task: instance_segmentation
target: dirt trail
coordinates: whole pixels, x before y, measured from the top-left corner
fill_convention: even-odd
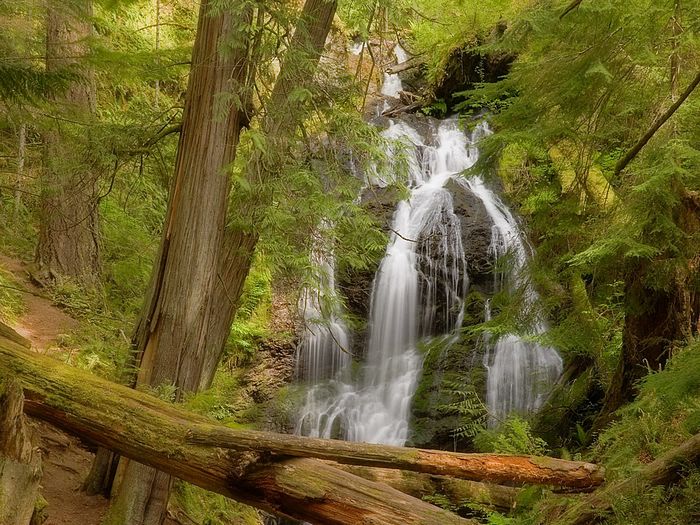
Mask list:
[[[25,307],[25,313],[18,321],[11,326],[19,333],[31,341],[34,349],[42,353],[49,352],[60,335],[66,334],[79,325],[77,321],[55,306],[44,295],[41,290],[29,280],[27,266],[24,262],[0,254],[0,266],[10,272],[26,291],[21,294]]]
[[[108,504],[106,499],[100,496],[90,497],[81,492],[80,487],[88,472],[94,455],[82,446],[78,440],[43,422],[37,422],[38,430],[42,438],[43,473],[41,493],[48,503],[48,519],[44,525],[100,525]],[[19,260],[0,255],[0,266],[10,272],[26,291],[21,295],[25,305],[25,313],[12,327],[19,333],[31,341],[35,351],[51,354],[57,340],[62,334],[66,334],[79,325],[77,321],[51,303],[28,278],[27,265]]]

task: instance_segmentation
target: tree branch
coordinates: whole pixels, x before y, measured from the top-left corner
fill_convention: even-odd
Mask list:
[[[676,102],[669,107],[667,111],[656,120],[649,129],[642,137],[617,164],[613,176],[614,181],[619,175],[637,155],[655,134],[669,119],[679,108],[700,84],[700,71],[686,89],[680,96]]]

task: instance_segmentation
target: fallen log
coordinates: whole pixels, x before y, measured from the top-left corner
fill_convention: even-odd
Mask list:
[[[25,394],[24,410],[27,414],[46,421],[70,433],[204,488],[273,513],[318,524],[345,525],[365,523],[393,525],[420,524],[469,525],[474,523],[382,484],[366,480],[312,459],[296,458],[275,458],[270,454],[245,452],[237,454],[231,451],[187,442],[186,436],[189,425],[206,423],[205,418],[143,393],[96,377],[89,373],[63,364],[48,357],[28,352],[22,347],[6,339],[0,339],[0,375],[13,375],[20,381]]]
[[[191,425],[187,434],[187,442],[194,444],[205,445],[242,451],[270,452],[279,455],[317,458],[345,464],[397,469],[499,484],[521,484],[526,483],[550,485],[586,490],[601,484],[604,480],[604,470],[595,464],[545,457],[508,455],[504,454],[465,454],[441,451],[313,438],[231,428],[208,423]]]
[[[0,338],[4,338],[14,342],[28,349],[31,348],[31,343],[29,340],[22,336],[9,326],[1,322],[0,323]]]
[[[647,487],[665,485],[669,485],[678,479],[683,469],[690,465],[700,465],[700,432],[677,447],[665,453],[629,478],[609,485],[573,503],[556,519],[548,519],[545,523],[555,523],[559,525],[584,525],[598,522],[606,517],[612,509],[613,502],[621,498],[640,491]]]
[[[388,67],[385,71],[389,74],[397,74],[404,71],[417,67],[424,65],[424,61],[419,57],[413,57],[398,64]]]
[[[522,489],[506,486],[452,478],[391,469],[335,464],[338,468],[369,480],[384,483],[402,492],[418,498],[437,495],[444,496],[452,505],[459,506],[470,503],[489,506],[504,511],[511,510],[516,507],[518,496]]]
[[[41,457],[35,432],[28,426],[23,411],[23,396],[19,382],[7,376],[0,375],[0,525],[26,525],[30,523],[39,497],[39,487],[42,475]]]

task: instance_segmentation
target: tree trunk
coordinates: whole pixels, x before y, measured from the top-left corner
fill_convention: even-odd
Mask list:
[[[242,109],[232,104],[221,116],[221,94],[239,93],[247,70],[247,30],[250,19],[250,8],[246,7],[239,13],[213,8],[214,1],[204,1],[201,5],[181,132],[163,237],[144,309],[135,334],[136,362],[140,363],[137,384],[154,386],[171,385],[175,388],[175,398],[180,399],[183,393],[199,390],[205,364],[212,353],[218,356],[223,343],[217,333],[210,333],[209,326],[225,314],[218,311],[214,298],[220,286],[220,275],[216,272],[221,256],[230,180],[226,168],[234,159],[242,122]],[[169,475],[157,472],[152,468],[123,459],[114,488],[114,497],[106,522],[122,525],[159,525],[164,519],[171,482]],[[99,484],[104,468],[94,475]]]
[[[207,388],[213,379],[252,261],[259,234],[255,220],[271,202],[268,184],[278,176],[288,148],[298,127],[307,115],[308,110],[303,103],[288,100],[292,90],[305,87],[313,77],[318,66],[337,6],[337,0],[306,0],[299,16],[289,48],[285,56],[272,93],[265,105],[266,113],[261,126],[267,138],[266,152],[254,151],[246,166],[247,179],[256,191],[238,210],[232,210],[248,227],[228,228],[225,233],[224,248],[219,265],[220,286],[215,290],[212,301],[219,315],[211,317],[208,331],[214,350],[206,355],[201,378],[200,388]]]
[[[636,383],[651,370],[656,371],[663,367],[670,356],[674,344],[690,334],[690,313],[686,298],[687,292],[685,280],[679,280],[668,290],[652,289],[644,285],[645,268],[639,268],[632,272],[625,288],[625,317],[623,336],[622,352],[614,375],[605,397],[605,403],[600,415],[594,424],[594,428],[601,429],[610,421],[615,411],[625,403],[633,399],[636,394]]]
[[[22,122],[19,129],[17,164],[16,183],[14,209],[14,219],[16,223],[19,219],[19,217],[21,206],[21,189],[24,183],[24,170],[26,151],[26,123]]]
[[[0,339],[0,374],[12,373],[20,380],[26,396],[25,412],[94,443],[178,478],[270,512],[319,524],[339,524],[354,525],[358,523],[389,524],[418,523],[452,525],[473,523],[379,483],[367,481],[313,459],[280,457],[266,453],[236,453],[224,449],[187,443],[186,437],[189,426],[207,424],[207,419],[133,389],[112,383],[39,354],[33,354],[8,340]]]
[[[467,503],[485,505],[505,511],[509,511],[516,507],[517,499],[522,489],[512,487],[453,478],[445,476],[438,476],[392,469],[334,464],[335,467],[371,481],[384,483],[406,494],[419,498],[438,495],[443,496],[453,505],[458,507]]]
[[[604,469],[593,464],[545,457],[507,455],[503,454],[468,454],[376,444],[352,442],[229,428],[221,425],[205,424],[193,424],[188,428],[186,440],[190,443],[242,451],[252,451],[262,453],[272,453],[280,456],[309,457],[347,464],[399,469],[430,474],[451,476],[471,480],[486,481],[494,483],[532,483],[586,489],[600,485],[604,480]]]
[[[82,68],[79,78],[71,82],[67,90],[52,100],[65,118],[51,120],[44,134],[44,167],[40,203],[40,228],[36,256],[39,280],[52,280],[60,276],[67,276],[88,283],[94,282],[100,270],[97,174],[91,172],[90,146],[83,137],[89,135],[86,126],[93,119],[95,108],[95,83],[92,71]],[[75,4],[55,4],[48,9],[47,24],[46,67],[48,72],[74,71],[89,50],[87,41],[92,34],[92,4],[90,0],[81,0]]]
[[[21,385],[17,380],[7,379],[8,375],[0,374],[0,525],[28,525],[32,517],[39,494],[39,489],[42,473],[41,458],[35,433],[28,426],[23,411],[23,397]]]

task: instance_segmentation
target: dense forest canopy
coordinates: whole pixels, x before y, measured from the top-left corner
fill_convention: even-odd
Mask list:
[[[0,344],[27,346],[96,376],[132,388],[234,429],[249,429],[468,453],[528,454],[605,466],[605,484],[588,495],[566,495],[550,482],[503,482],[471,488],[423,469],[420,478],[357,466],[344,475],[382,482],[445,511],[437,515],[417,501],[416,515],[449,516],[457,523],[700,523],[700,123],[700,3],[692,0],[276,0],[0,0]],[[95,523],[146,525],[165,523],[277,523],[274,514],[298,517],[283,484],[267,495],[262,476],[278,476],[271,450],[245,460],[239,492],[207,486],[230,497],[253,490],[257,496],[237,498],[266,512],[174,478],[183,471],[140,462],[108,441],[86,439],[81,449],[93,466],[80,474],[85,501],[104,496]],[[22,514],[3,500],[4,458],[34,439],[25,425],[0,418],[0,521]],[[23,376],[7,355],[0,364],[0,407],[21,409],[10,375]],[[68,524],[47,488],[48,507],[37,504],[33,524],[43,514]],[[332,480],[339,473],[311,463],[297,472],[312,494],[314,467]],[[372,432],[394,417],[397,428]],[[39,481],[26,494],[33,509]],[[257,485],[245,477],[261,464]],[[24,379],[27,400],[37,384]],[[121,391],[113,399],[134,401]]]

